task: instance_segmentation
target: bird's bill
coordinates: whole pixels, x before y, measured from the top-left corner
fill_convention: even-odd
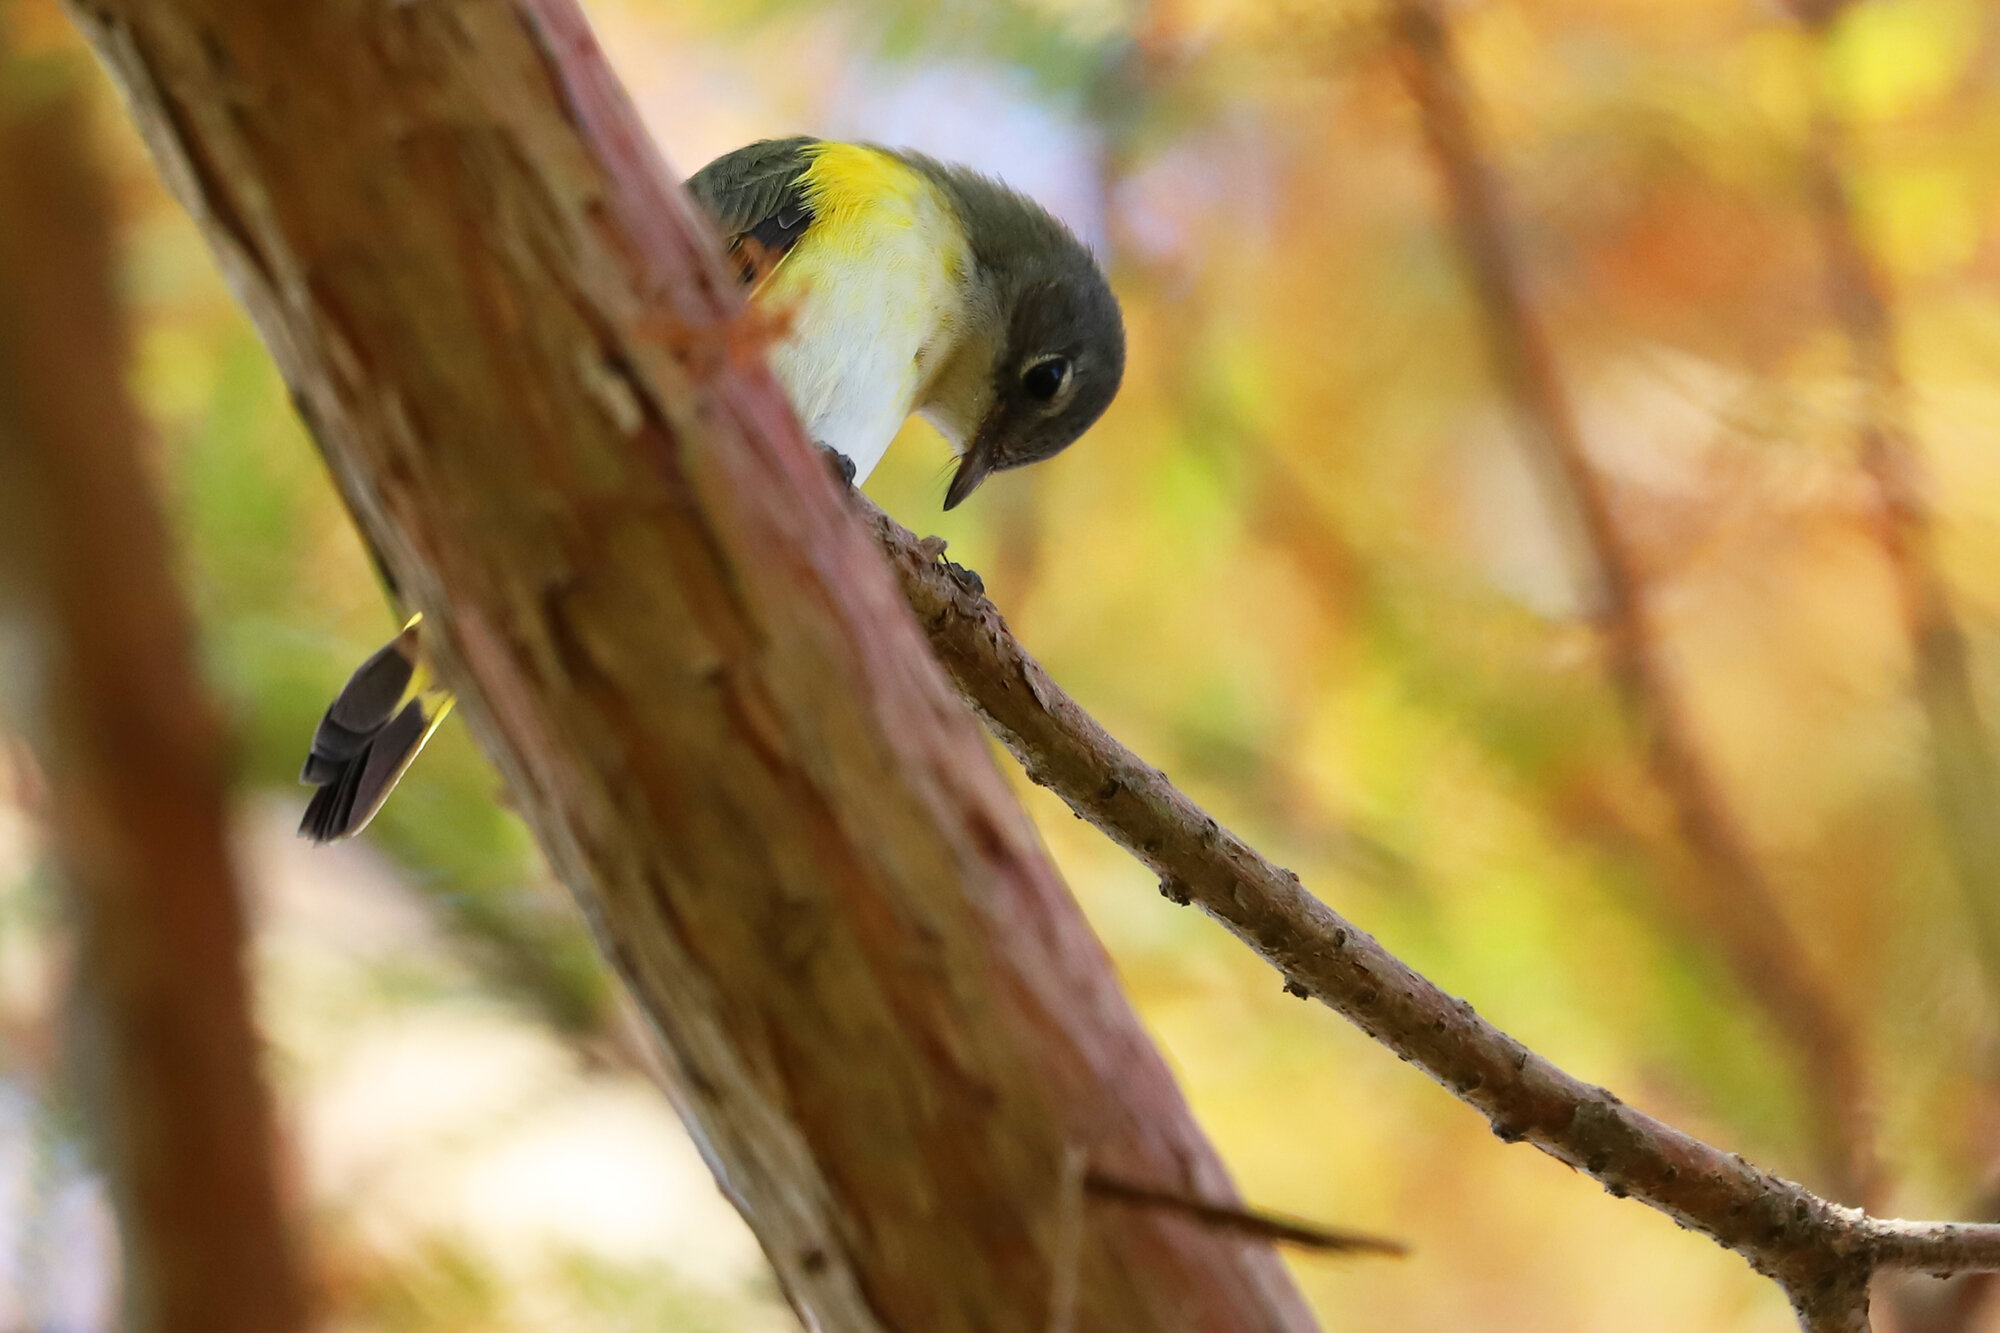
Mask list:
[[[974,492],[993,470],[998,453],[995,442],[1000,432],[1003,407],[997,406],[989,412],[963,453],[942,507],[949,512]]]
[[[948,511],[953,509],[971,495],[991,472],[991,466],[969,450],[962,458],[947,492],[942,508]]]

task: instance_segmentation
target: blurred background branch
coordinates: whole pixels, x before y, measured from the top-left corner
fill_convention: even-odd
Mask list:
[[[0,51],[0,472],[0,544],[21,647],[14,702],[42,761],[57,867],[77,928],[79,1029],[73,1051],[97,1150],[114,1188],[123,1258],[124,1327],[136,1333],[296,1333],[306,1326],[306,1296],[280,1189],[271,1098],[263,1081],[246,967],[246,908],[225,836],[226,751],[219,716],[203,685],[137,415],[128,398],[125,320],[118,300],[111,191],[99,174],[77,62]]]
[[[1782,1029],[1697,921],[1711,882],[1635,733],[1577,575],[1588,559],[1564,485],[1540,485],[1454,238],[1376,0],[1166,0],[1133,8],[1090,0],[589,0],[605,47],[673,161],[687,167],[757,136],[810,131],[910,145],[993,170],[1050,202],[1105,250],[1128,317],[1133,359],[1119,404],[1077,449],[940,517],[942,446],[915,425],[868,486],[890,513],[947,537],[1058,680],[1192,796],[1442,985],[1562,1065],[1711,1142],[1819,1179],[1829,1115]],[[1824,244],[1801,179],[1820,85],[1838,101],[1851,222],[1892,299],[1910,439],[1921,440],[1933,549],[1989,717],[2000,593],[2000,472],[1991,467],[2000,341],[2000,10],[1968,0],[1857,3],[1811,41],[1782,8],[1719,0],[1628,6],[1457,0],[1446,11],[1484,156],[1504,183],[1506,233],[1592,465],[1638,570],[1648,623],[1686,722],[1800,947],[1840,992],[1868,1067],[1888,1208],[1914,1216],[1991,1217],[2000,1027],[1945,838],[1901,599],[1883,556],[1878,492],[1858,463],[1854,355],[1828,308]],[[398,623],[263,349],[102,85],[92,85],[93,136],[118,212],[117,283],[134,335],[131,381],[209,684],[229,721],[239,871],[256,904],[256,979],[324,1310],[362,1333],[795,1329],[763,1261],[678,1124],[639,1075],[646,1039],[463,725],[448,724],[363,842],[309,856],[295,842],[299,745],[348,669]],[[1320,1005],[1298,1004],[1235,939],[1153,894],[1143,871],[1047,794],[1021,784],[1040,830],[1249,1197],[1299,1215],[1353,1221],[1412,1241],[1407,1264],[1290,1263],[1327,1326],[1769,1333],[1793,1322],[1777,1290],[1733,1257],[1536,1153],[1514,1153]],[[117,1248],[62,1066],[68,940],[34,768],[9,747],[0,785],[0,1327],[99,1333]],[[1992,1327],[1968,1288],[1912,1275],[1894,1286],[1904,1333]],[[17,49],[75,49],[45,0],[6,0],[0,24]],[[0,634],[0,682],[19,683],[14,639]]]
[[[1528,291],[1450,31],[1431,0],[1390,0],[1401,69],[1420,114],[1425,139],[1443,182],[1452,231],[1482,313],[1489,355],[1524,437],[1565,500],[1556,511],[1571,517],[1584,578],[1583,601],[1604,632],[1612,678],[1638,726],[1651,774],[1673,805],[1681,835],[1696,861],[1696,874],[1663,877],[1663,885],[1683,888],[1663,902],[1693,937],[1717,948],[1729,962],[1736,982],[1787,1038],[1816,1108],[1815,1176],[1833,1196],[1867,1208],[1877,1197],[1879,1183],[1865,1065],[1853,1017],[1796,936],[1683,708],[1669,663],[1650,624],[1645,577],[1587,449],[1553,352]]]
[[[1894,305],[1887,277],[1859,234],[1849,178],[1851,150],[1832,32],[1850,6],[1845,0],[1793,0],[1793,9],[1811,44],[1807,73],[1812,117],[1804,154],[1804,179],[1822,247],[1827,303],[1848,344],[1856,387],[1854,408],[1860,466],[1873,487],[1877,530],[1894,582],[1909,643],[1914,689],[1928,728],[1930,778],[1947,866],[1957,881],[1987,983],[1989,1004],[2000,1009],[2000,776],[1973,678],[1971,646],[1952,606],[1952,592],[1939,564],[1931,495],[1934,487],[1914,436]],[[1993,1289],[1992,1274],[1975,1274],[1958,1279],[1944,1299],[1925,1303],[1912,1291],[1899,1292],[1900,1325],[1910,1333],[1953,1333],[1975,1326]]]
[[[1879,537],[1893,574],[1909,639],[1915,691],[1928,723],[1932,777],[1944,845],[1964,900],[1996,1006],[2000,1008],[2000,777],[1973,681],[1970,645],[1952,607],[1952,593],[1938,563],[1931,494],[1935,489],[1912,432],[1896,315],[1887,279],[1858,233],[1847,175],[1851,150],[1831,47],[1833,28],[1850,6],[1837,0],[1794,0],[1794,8],[1811,37],[1811,131],[1804,162],[1806,184],[1822,244],[1828,302],[1850,349],[1857,391],[1854,410],[1861,465],[1874,490]]]

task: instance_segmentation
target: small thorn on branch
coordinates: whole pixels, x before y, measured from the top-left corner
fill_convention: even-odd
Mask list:
[[[1210,1202],[1177,1192],[1139,1185],[1093,1170],[1084,1176],[1084,1190],[1090,1197],[1117,1203],[1172,1212],[1212,1229],[1299,1247],[1321,1253],[1370,1254],[1403,1258],[1410,1251],[1402,1242],[1363,1233],[1332,1230],[1301,1219],[1266,1211]]]

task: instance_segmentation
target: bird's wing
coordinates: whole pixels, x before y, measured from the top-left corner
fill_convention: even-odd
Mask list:
[[[757,142],[713,160],[688,179],[687,188],[715,223],[730,251],[742,264],[744,281],[753,282],[769,272],[801,239],[814,218],[802,182],[820,140],[804,136]]]

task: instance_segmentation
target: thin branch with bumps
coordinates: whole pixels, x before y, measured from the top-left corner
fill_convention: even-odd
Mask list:
[[[1200,906],[1280,971],[1287,992],[1324,1003],[1485,1116],[1503,1143],[1526,1142],[1602,1183],[1611,1196],[1641,1201],[1732,1250],[1783,1288],[1807,1330],[1866,1330],[1868,1280],[1878,1271],[1903,1270],[1943,1274],[2000,1269],[2000,1225],[1885,1220],[1842,1206],[1641,1112],[1543,1058],[1416,971],[1223,826],[1107,731],[1055,683],[1015,638],[973,574],[943,559],[942,542],[918,538],[857,492],[853,500],[868,521],[937,657],[960,692],[1027,772],[1158,875],[1162,894],[1179,904]]]

